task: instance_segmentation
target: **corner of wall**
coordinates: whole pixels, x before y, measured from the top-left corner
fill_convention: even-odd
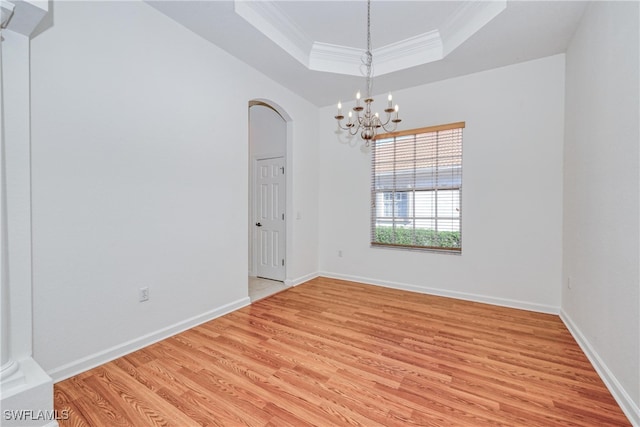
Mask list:
[[[586,337],[567,313],[562,309],[559,316],[589,360],[625,414],[634,426],[640,426],[640,408],[637,404],[626,391],[614,374],[600,356],[595,348],[591,345]]]

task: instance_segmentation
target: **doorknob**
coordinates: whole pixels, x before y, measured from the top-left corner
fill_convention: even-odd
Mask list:
[[[260,227],[263,225],[259,222],[258,221],[255,225],[259,227]]]

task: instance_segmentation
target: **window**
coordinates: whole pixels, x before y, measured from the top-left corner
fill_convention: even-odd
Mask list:
[[[407,217],[408,212],[407,209],[407,192],[384,192],[384,217]]]
[[[462,132],[465,122],[451,124],[378,135],[372,145],[372,183],[371,242],[373,246],[386,246],[461,252]]]

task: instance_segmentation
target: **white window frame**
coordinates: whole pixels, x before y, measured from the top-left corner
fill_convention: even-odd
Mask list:
[[[379,135],[372,141],[371,210],[371,247],[388,247],[461,253],[462,249],[462,132],[465,122],[454,123]],[[431,202],[422,196],[433,193]],[[399,203],[404,203],[403,211],[398,209]]]

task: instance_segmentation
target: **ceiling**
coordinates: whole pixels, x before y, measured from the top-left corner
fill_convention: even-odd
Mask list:
[[[581,1],[398,1],[373,0],[371,7],[371,39],[375,74],[373,94],[379,94],[565,52],[587,4]],[[355,92],[365,86],[359,60],[366,48],[367,3],[363,0],[341,1],[235,1],[146,0],[152,7],[318,106],[323,106],[354,98]]]

